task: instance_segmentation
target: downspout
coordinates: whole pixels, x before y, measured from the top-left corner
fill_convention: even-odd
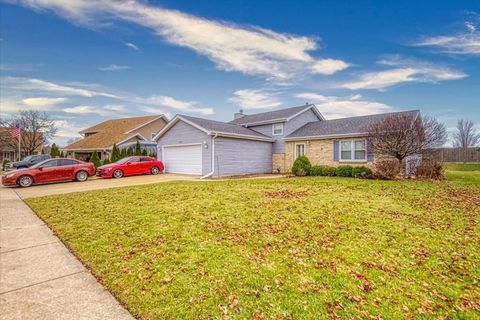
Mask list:
[[[201,177],[200,179],[204,179],[209,177],[213,175],[214,174],[215,162],[215,138],[219,135],[216,132],[212,139],[212,147],[211,145],[212,153],[211,165],[212,171],[207,174]]]

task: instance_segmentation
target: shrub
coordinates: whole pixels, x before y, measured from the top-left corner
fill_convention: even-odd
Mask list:
[[[442,179],[444,171],[443,164],[434,160],[430,160],[429,159],[425,160],[422,160],[416,171],[418,177],[430,179]]]
[[[6,167],[10,161],[11,160],[5,159],[4,158],[2,165],[2,171],[5,171]]]
[[[372,175],[372,170],[369,168],[364,166],[360,166],[358,167],[354,167],[352,171],[352,176],[358,178],[364,178],[368,177]]]
[[[340,177],[350,177],[352,176],[352,172],[353,168],[351,165],[341,165],[336,168],[336,170],[335,174]]]
[[[325,166],[322,171],[322,174],[325,176],[335,176],[336,174],[336,167],[329,166]]]
[[[374,173],[374,177],[378,179],[382,179],[389,180],[395,178],[399,173],[400,172],[399,167],[398,160],[394,159],[396,160],[382,160],[375,162]]]
[[[310,174],[311,167],[312,167],[309,159],[305,156],[299,156],[294,162],[292,168],[292,173],[297,176],[305,176]]]
[[[109,158],[106,158],[106,159],[102,161],[102,165],[110,164],[111,162]]]
[[[323,172],[324,166],[312,166],[310,173],[311,176],[322,176],[323,174]]]
[[[94,151],[91,156],[89,162],[93,163],[95,167],[96,168],[100,166],[100,159],[99,159],[97,151]]]

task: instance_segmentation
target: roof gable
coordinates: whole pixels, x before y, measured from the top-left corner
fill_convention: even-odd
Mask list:
[[[204,132],[209,135],[217,135],[233,137],[238,138],[247,138],[257,140],[274,141],[272,138],[250,129],[244,127],[239,125],[218,121],[182,115],[176,115],[154,138],[155,142],[172,127],[173,127],[175,123],[179,121],[183,121],[192,126]]]
[[[412,116],[412,122],[419,114],[419,110],[412,110],[410,111],[387,113],[363,116],[344,118],[320,121],[310,122],[306,124],[290,134],[284,139],[291,140],[297,138],[320,137],[330,137],[350,135],[366,135],[368,126],[373,123],[391,116],[402,115]]]
[[[259,113],[249,115],[245,115],[242,117],[231,121],[228,123],[236,124],[244,126],[249,126],[288,121],[293,118],[306,111],[311,109],[317,116],[321,120],[325,119],[323,117],[314,104],[309,104],[296,107],[281,109],[267,112]]]

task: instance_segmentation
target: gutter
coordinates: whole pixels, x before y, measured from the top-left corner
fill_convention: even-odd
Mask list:
[[[214,133],[216,134],[212,137],[212,148],[211,146],[212,152],[212,157],[211,161],[212,171],[207,174],[201,177],[200,179],[204,179],[209,177],[213,175],[214,174],[215,162],[215,139],[218,135],[218,133]]]

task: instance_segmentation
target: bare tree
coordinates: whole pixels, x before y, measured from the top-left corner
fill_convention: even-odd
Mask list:
[[[464,120],[462,119],[458,121],[456,126],[457,132],[455,132],[453,136],[454,140],[453,143],[455,147],[467,148],[476,146],[480,141],[480,134],[476,132],[473,121],[468,120]]]
[[[55,123],[46,113],[35,110],[24,110],[6,119],[0,119],[0,126],[4,127],[11,128],[18,124],[20,125],[21,133],[21,151],[28,154],[32,154],[39,150],[39,148],[43,146],[47,140],[52,138],[58,130]],[[18,139],[14,139],[7,135],[2,138],[6,140],[3,143],[10,145],[15,151],[18,147]]]
[[[404,172],[404,167],[402,164],[405,158],[412,155],[419,154],[428,149],[442,146],[445,142],[447,138],[445,126],[434,118],[415,116],[405,114],[403,115],[393,115],[382,119],[372,124],[368,127],[369,139],[374,152],[382,156],[388,157],[392,157],[398,160],[402,175]]]

